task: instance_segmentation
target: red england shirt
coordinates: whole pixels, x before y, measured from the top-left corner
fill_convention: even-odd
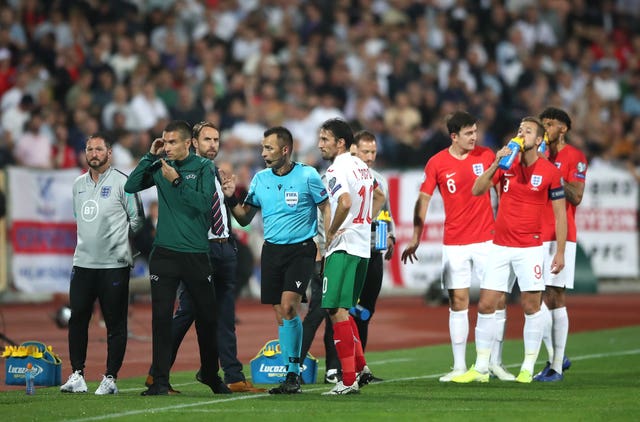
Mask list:
[[[544,211],[548,201],[563,198],[564,194],[560,172],[552,163],[545,159],[539,158],[530,166],[526,166],[520,162],[514,163],[510,170],[498,169],[494,175],[493,180],[494,184],[499,183],[501,194],[496,221],[496,230],[494,243],[501,246],[518,247],[528,247],[542,245],[542,231]]]
[[[562,177],[565,182],[586,182],[587,163],[585,155],[578,149],[571,145],[565,145],[557,154],[555,157],[549,157],[550,161],[555,164],[560,171]],[[545,210],[545,215],[543,225],[543,241],[550,241],[555,240],[555,218],[550,200]],[[567,240],[573,242],[577,242],[577,232],[575,220],[576,206],[568,201],[566,201],[567,223]]]
[[[489,148],[477,146],[462,161],[451,155],[448,148],[443,150],[434,156],[427,162],[420,191],[431,196],[437,186],[443,199],[445,211],[444,238],[442,242],[446,245],[463,245],[484,242],[493,239],[494,220],[489,191],[483,196],[473,196],[471,192],[474,182],[494,161],[495,155]]]

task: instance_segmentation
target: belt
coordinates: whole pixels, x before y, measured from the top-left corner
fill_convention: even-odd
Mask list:
[[[208,242],[215,243],[226,243],[228,242],[228,238],[212,238],[208,240],[210,241]]]

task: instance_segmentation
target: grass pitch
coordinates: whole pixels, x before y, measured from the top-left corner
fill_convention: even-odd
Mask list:
[[[88,382],[89,394],[61,394],[58,387],[38,388],[34,396],[26,396],[23,390],[0,393],[0,413],[5,421],[92,421],[111,420],[194,421],[207,420],[226,421],[400,421],[451,420],[495,421],[499,420],[522,421],[633,421],[640,417],[640,326],[570,335],[567,353],[573,363],[563,382],[522,384],[501,382],[493,378],[489,384],[456,385],[439,383],[437,378],[447,371],[451,363],[450,345],[446,345],[382,352],[367,353],[368,362],[376,376],[383,378],[385,382],[364,387],[359,395],[345,396],[321,396],[331,386],[323,384],[304,385],[303,394],[291,396],[271,396],[267,394],[235,394],[228,396],[214,396],[208,388],[194,380],[194,371],[172,373],[172,385],[183,392],[178,396],[142,397],[144,377],[117,380],[120,394],[112,396],[94,396],[98,382]],[[523,354],[522,341],[506,341],[502,358],[508,370],[517,374]],[[541,369],[546,359],[546,352],[543,346],[535,371]],[[470,343],[467,355],[468,365],[475,359],[475,347]],[[324,368],[320,367],[318,379],[323,379]]]

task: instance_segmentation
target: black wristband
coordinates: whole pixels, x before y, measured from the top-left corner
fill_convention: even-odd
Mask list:
[[[177,178],[172,181],[172,183],[171,183],[174,188],[176,188],[181,184],[183,180],[181,176],[178,176]]]
[[[225,204],[231,208],[234,208],[237,204],[238,206],[239,202],[235,195],[233,195],[230,197],[225,196],[224,200]]]

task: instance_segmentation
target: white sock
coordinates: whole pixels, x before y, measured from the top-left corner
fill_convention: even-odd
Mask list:
[[[488,373],[489,362],[492,345],[494,341],[496,329],[495,318],[495,314],[484,314],[478,313],[478,317],[475,332],[475,337],[477,357],[476,356],[475,369],[479,372],[484,373]]]
[[[552,333],[553,323],[551,312],[548,308],[545,302],[543,300],[540,311],[543,313],[544,324],[543,327],[543,333],[542,340],[544,344],[548,354],[548,362],[552,362],[554,358],[554,350]]]
[[[466,371],[466,346],[469,330],[468,309],[461,311],[454,311],[450,309],[449,326],[454,362],[453,369]]]
[[[496,330],[495,339],[492,346],[490,361],[492,365],[500,366],[502,363],[502,352],[506,320],[506,309],[501,309],[495,311],[495,318]]]
[[[543,313],[539,311],[531,315],[525,315],[525,320],[523,332],[524,344],[524,359],[521,367],[521,371],[526,370],[533,374],[534,366],[538,356],[542,338],[542,334],[544,322]]]
[[[569,321],[566,307],[563,307],[552,310],[551,313],[553,321],[553,331],[554,357],[551,366],[557,373],[562,373],[562,365],[564,357],[568,334],[569,328]]]

